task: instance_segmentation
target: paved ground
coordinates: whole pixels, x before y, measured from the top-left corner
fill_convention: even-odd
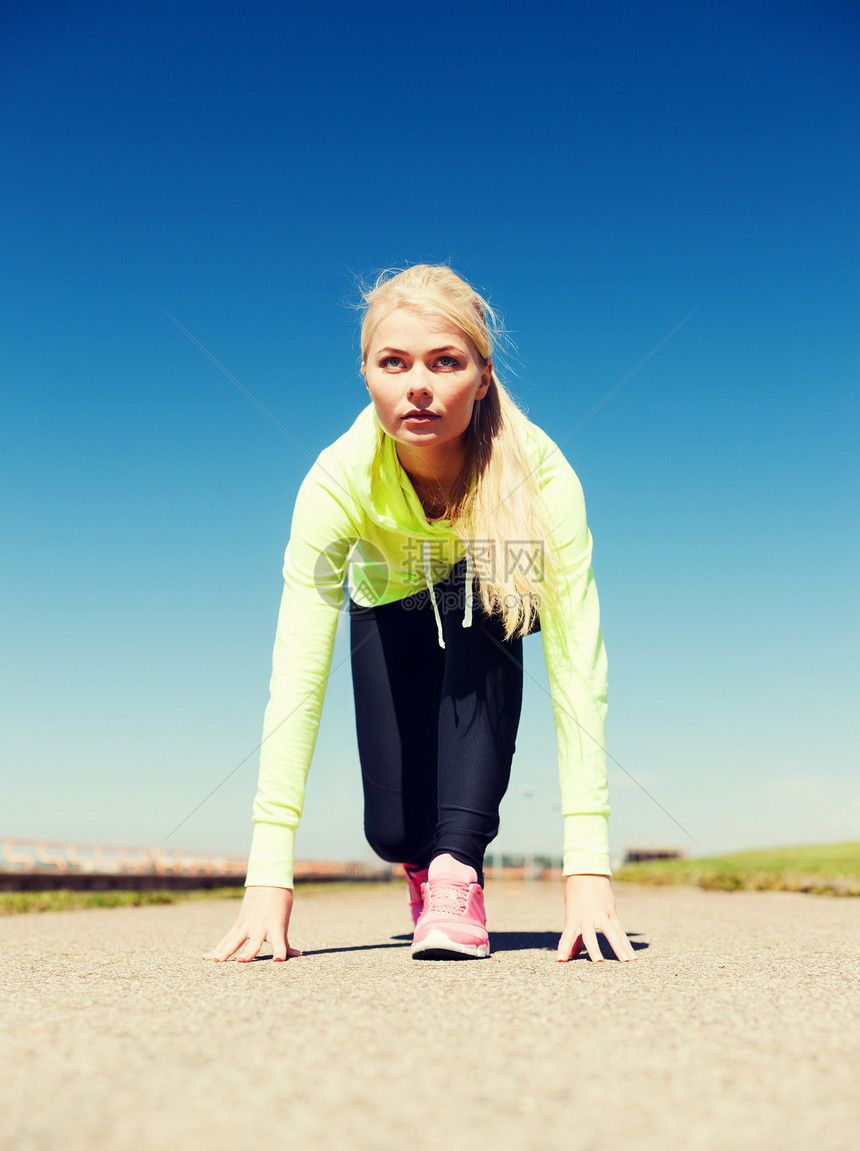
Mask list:
[[[723,893],[619,887],[620,915],[642,958],[635,964],[552,961],[562,899],[555,886],[506,884],[487,889],[494,953],[488,961],[449,963],[410,961],[403,891],[392,886],[309,896],[297,904],[291,941],[308,953],[285,964],[209,965],[198,958],[230,925],[237,905],[223,902],[15,917],[0,921],[4,988],[0,1117],[4,1148],[159,1151],[261,1147],[385,1151],[396,1148],[596,1151],[600,1149],[846,1149],[856,1145],[860,1103],[860,902],[790,894]]]

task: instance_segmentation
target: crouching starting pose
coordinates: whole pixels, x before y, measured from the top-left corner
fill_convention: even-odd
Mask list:
[[[347,568],[354,696],[368,841],[379,857],[404,864],[414,925],[413,957],[485,957],[490,953],[483,898],[483,858],[499,827],[499,807],[508,785],[522,700],[522,638],[538,628],[542,635],[557,734],[564,827],[565,918],[557,955],[564,962],[582,949],[599,962],[598,931],[622,961],[636,958],[616,914],[610,879],[605,751],[606,669],[581,486],[559,449],[519,411],[493,371],[494,315],[485,301],[447,266],[418,265],[381,278],[366,296],[361,342],[362,369],[371,401],[344,435],[320,455],[298,492],[286,558],[269,705],[266,710],[247,889],[235,924],[206,959],[253,958],[266,941],[277,960],[300,954],[288,945],[294,841],[320,717]]]

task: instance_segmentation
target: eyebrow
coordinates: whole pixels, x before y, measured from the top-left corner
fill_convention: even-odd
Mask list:
[[[442,347],[431,349],[429,355],[435,355],[453,352],[460,354],[464,354],[464,349],[454,345],[447,345]],[[377,350],[377,355],[386,354],[394,354],[403,356],[411,354],[402,349],[387,346]]]

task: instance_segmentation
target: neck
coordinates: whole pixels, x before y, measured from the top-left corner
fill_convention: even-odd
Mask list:
[[[460,441],[436,445],[426,448],[417,448],[397,443],[396,448],[401,465],[411,477],[421,482],[439,487],[447,494],[452,490],[462,469],[466,454],[465,449],[465,437]]]
[[[456,441],[421,449],[397,443],[396,448],[401,465],[408,474],[429,518],[440,518],[444,513],[462,469],[465,458],[465,441]]]

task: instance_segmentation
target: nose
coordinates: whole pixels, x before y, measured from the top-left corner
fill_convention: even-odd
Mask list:
[[[409,374],[408,389],[408,397],[411,398],[418,396],[427,397],[432,397],[433,392],[432,385],[432,378],[424,367],[416,365]]]

